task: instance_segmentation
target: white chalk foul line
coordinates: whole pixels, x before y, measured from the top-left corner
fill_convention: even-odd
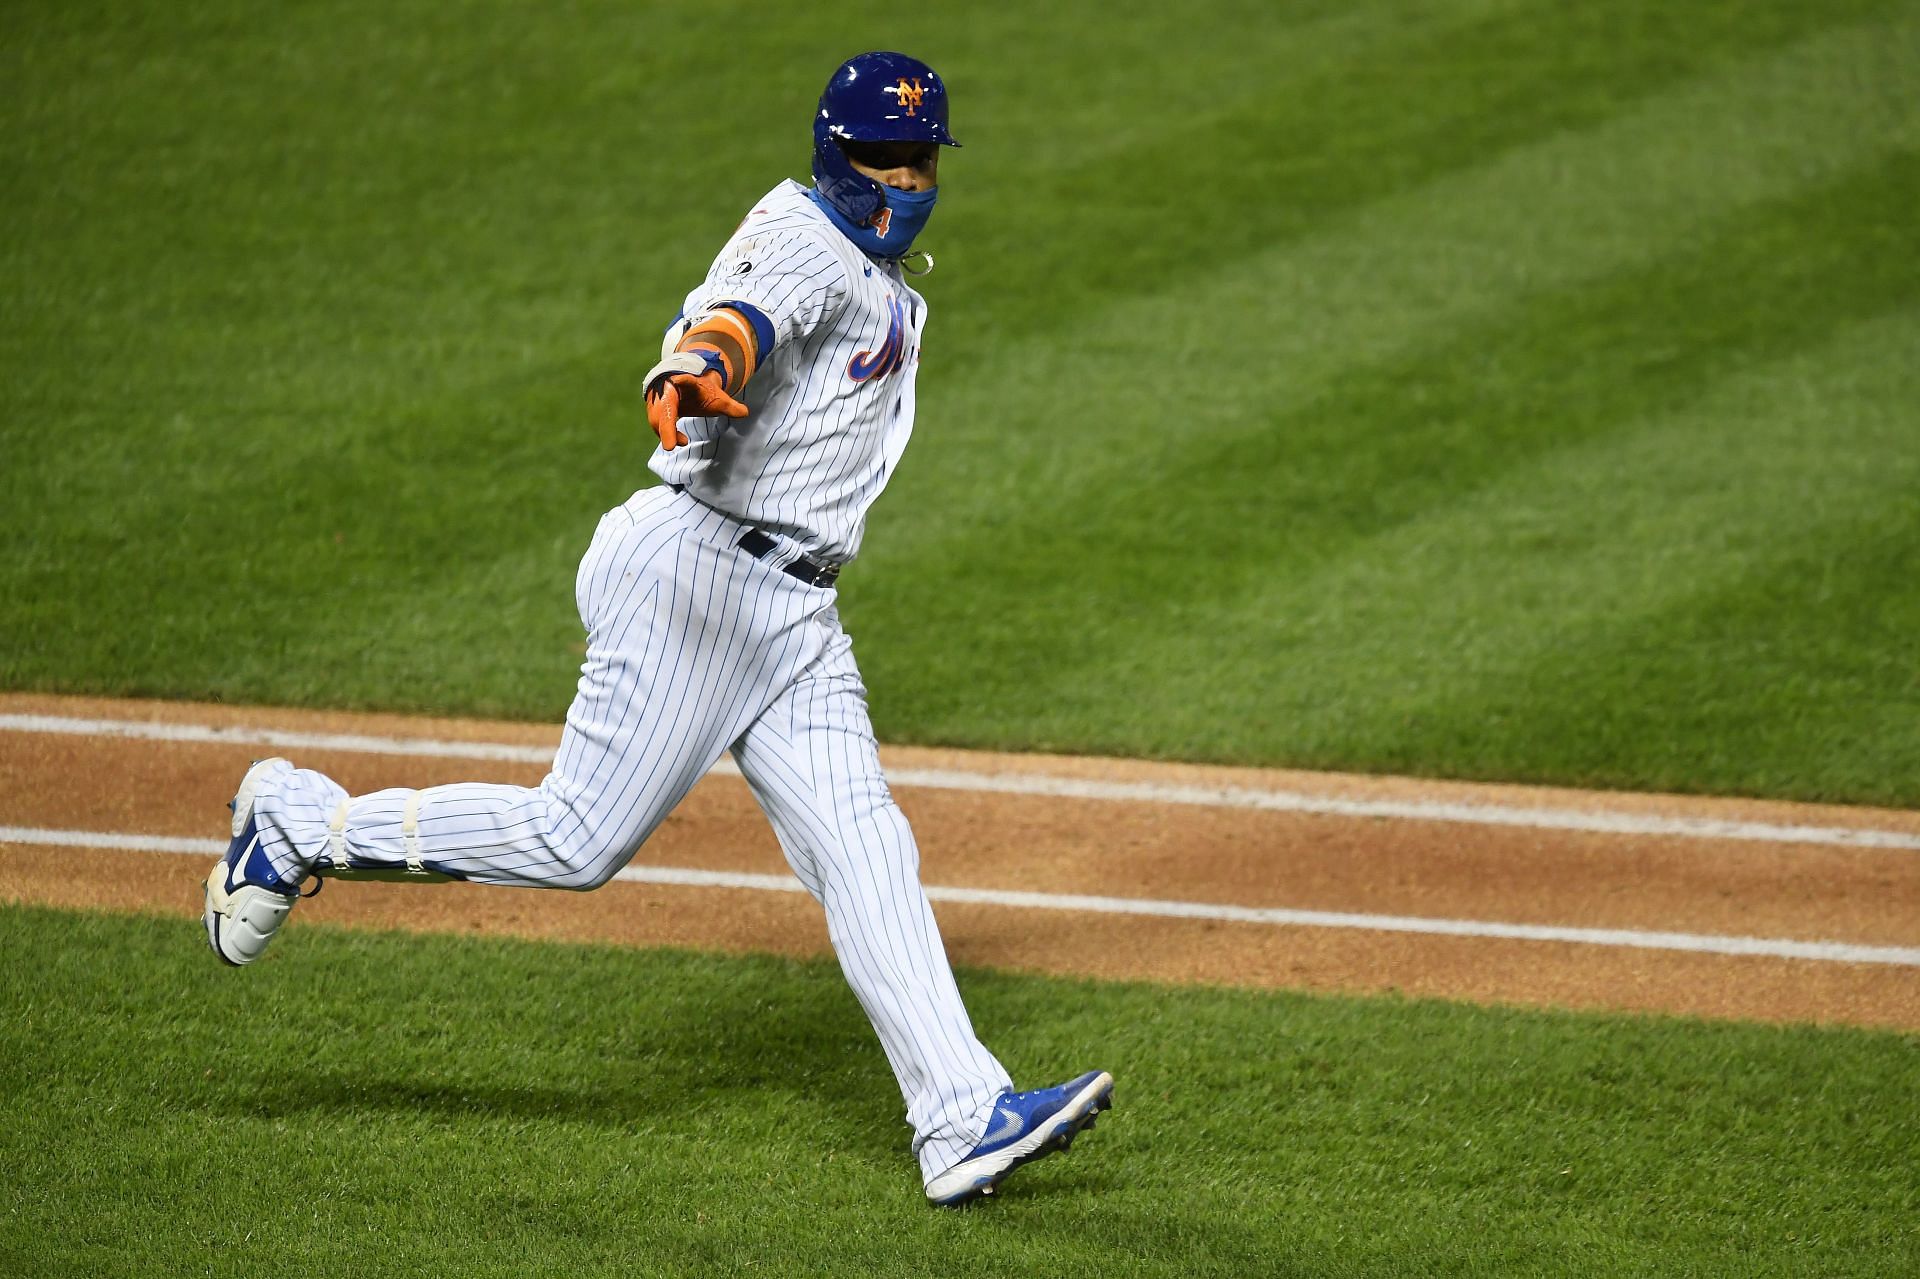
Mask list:
[[[1348,799],[1290,791],[1106,781],[1021,773],[981,773],[941,769],[893,769],[887,776],[897,786],[1062,798],[1151,803],[1325,815],[1575,831],[1615,835],[1640,835],[1920,851],[1920,835],[1885,829],[1780,824],[1488,804]],[[550,764],[555,751],[549,747],[367,735],[306,733],[274,729],[7,714],[0,716],[0,731],[120,737],[190,743]],[[737,768],[724,759],[712,771],[737,776]]]
[[[895,785],[1105,800],[1120,800],[1368,818],[1390,818],[1434,822],[1553,829],[1609,834],[1631,834],[1911,850],[1920,850],[1920,835],[1887,830],[1742,822],[1632,814],[1426,801],[1354,800],[1296,792],[1112,782],[1022,774],[972,774],[947,770],[889,770],[888,780]]]
[[[935,902],[1287,926],[1565,943],[1699,953],[1920,967],[1920,947],[1871,946],[1846,943],[1618,929],[1594,929],[1484,921],[1248,907],[1207,903],[931,886],[925,892]],[[32,844],[79,848],[178,853],[217,858],[227,846],[224,840],[0,826],[0,844]],[[664,866],[629,866],[616,874],[614,879],[633,883],[801,893],[806,889],[792,876],[710,871]]]
[[[172,853],[218,857],[226,851],[228,841],[201,837],[177,837],[6,826],[0,826],[0,844],[20,844],[128,851]]]
[[[504,743],[470,742],[368,735],[310,733],[239,726],[224,726],[5,714],[0,716],[0,731],[129,738],[181,743],[271,747],[289,749],[499,761],[550,765],[555,749]]]

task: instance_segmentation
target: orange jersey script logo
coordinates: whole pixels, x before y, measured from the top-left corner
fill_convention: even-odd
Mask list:
[[[908,117],[915,116],[918,107],[923,103],[925,91],[919,78],[915,77],[910,81],[902,76],[898,81],[896,86],[882,91],[895,94],[899,105],[905,107]]]

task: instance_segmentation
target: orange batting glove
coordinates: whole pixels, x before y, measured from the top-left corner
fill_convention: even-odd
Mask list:
[[[751,320],[738,306],[720,305],[694,318],[684,329],[670,328],[667,341],[677,341],[645,378],[647,420],[667,451],[690,442],[677,425],[681,417],[722,415],[736,419],[747,416],[750,410],[736,398],[756,371],[763,352],[755,324],[765,327],[765,319]]]
[[[650,379],[645,400],[648,421],[666,451],[689,444],[688,436],[678,426],[679,418],[722,415],[735,419],[747,416],[750,409],[727,392],[721,370],[713,369],[698,374],[670,369]]]

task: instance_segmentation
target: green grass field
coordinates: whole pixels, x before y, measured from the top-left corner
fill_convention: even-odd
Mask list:
[[[12,1274],[922,1274],[1425,1276],[1514,1274],[1901,1275],[1920,1262],[1920,1197],[1911,1111],[1920,1071],[1913,1041],[1896,1036],[1510,1012],[1433,1003],[1154,989],[965,974],[975,1018],[1011,1044],[1016,1075],[1096,1056],[1122,1079],[1116,1111],[1061,1157],[1021,1172],[992,1205],[935,1213],[920,1198],[892,1079],[834,965],[296,929],[257,967],[235,974],[209,963],[190,923],[0,909],[0,1150],[12,1182],[0,1227],[0,1268]]]
[[[0,687],[559,719],[580,657],[572,572],[600,512],[651,480],[635,386],[670,315],[754,197],[806,168],[807,118],[827,70],[857,47],[904,47],[942,68],[965,149],[944,160],[917,435],[841,594],[884,739],[1920,806],[1920,5],[1911,0],[1552,4],[1537,0],[951,4],[893,17],[863,7],[461,2],[15,4],[0,23]],[[1911,1275],[1920,1269],[1914,1037],[1053,982],[969,973],[973,1011],[1023,1081],[1100,1061],[1121,1075],[1121,1110],[1070,1159],[1037,1166],[983,1210],[938,1215],[921,1204],[882,1056],[831,966],[298,931],[244,975],[215,968],[189,924],[0,909],[1,1271],[20,1274],[535,1273]]]
[[[757,13],[625,5],[387,3],[12,8],[0,60],[9,298],[0,344],[6,511],[0,534],[0,686],[559,718],[578,656],[571,573],[599,513],[650,479],[634,389],[663,325],[749,202],[782,176],[805,174],[809,104],[849,41],[914,48],[947,70],[964,149],[945,166],[919,433],[842,595],[887,739],[1920,804],[1920,219],[1920,10],[1912,2],[1617,3],[1581,13],[1515,0],[1108,7],[1069,3],[1018,14],[969,5],[887,22],[804,5]]]

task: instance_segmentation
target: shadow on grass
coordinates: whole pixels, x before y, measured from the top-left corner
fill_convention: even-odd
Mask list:
[[[257,995],[258,1024],[221,1047],[221,1066],[168,1089],[188,1109],[273,1119],[368,1115],[504,1122],[556,1122],[621,1133],[792,1128],[848,1153],[898,1158],[910,1147],[900,1095],[875,1036],[835,965],[666,951],[625,963],[619,953],[556,948],[546,954],[560,962],[502,976],[471,962],[492,948],[484,942],[458,970],[422,974],[402,993],[392,991],[382,964],[393,942],[377,935],[320,929],[292,938],[263,968],[238,975]],[[639,968],[654,980],[635,983]]]

